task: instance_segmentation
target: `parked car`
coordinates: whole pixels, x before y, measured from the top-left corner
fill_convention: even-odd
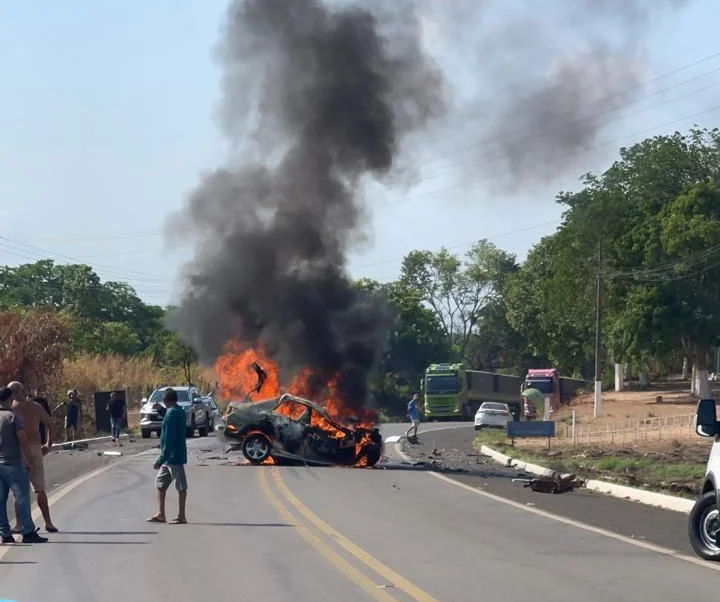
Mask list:
[[[221,421],[221,417],[219,408],[215,400],[213,395],[210,393],[203,397],[203,401],[207,404],[210,412],[210,424],[209,428],[210,432],[214,432],[216,428]]]
[[[188,438],[193,437],[196,430],[201,437],[207,436],[211,428],[211,421],[212,409],[208,401],[201,396],[199,391],[196,387],[180,386],[172,386],[155,389],[148,399],[143,399],[140,414],[140,430],[143,438],[150,438],[152,432],[156,432],[159,436],[161,431],[163,412],[157,409],[156,404],[164,409],[163,396],[165,389],[172,388],[178,393],[178,405],[186,412],[186,434]]]
[[[260,464],[271,458],[276,462],[282,461],[296,463],[323,465],[373,466],[379,462],[383,454],[383,441],[378,428],[356,427],[352,428],[341,425],[332,420],[325,409],[309,400],[288,394],[260,402],[231,402],[225,416],[225,425],[220,432],[227,441],[238,443],[245,458],[253,464]]]
[[[497,402],[483,402],[480,406],[475,415],[474,422],[474,426],[475,430],[479,430],[485,427],[506,428],[508,422],[512,421],[513,417],[508,404]]]
[[[696,434],[703,437],[710,437],[714,439],[709,456],[700,497],[693,506],[689,516],[688,532],[691,545],[696,554],[705,560],[720,561],[720,424],[717,419],[716,402],[712,399],[703,399],[698,402],[695,421]]]

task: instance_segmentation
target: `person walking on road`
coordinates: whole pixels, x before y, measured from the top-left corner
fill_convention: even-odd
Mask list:
[[[38,505],[41,510],[45,524],[47,532],[57,532],[50,515],[49,506],[46,490],[44,467],[44,457],[52,448],[54,433],[54,425],[50,416],[39,404],[25,398],[22,384],[16,380],[7,385],[14,393],[13,398],[12,409],[21,416],[25,431],[30,456],[32,460],[33,468],[29,474],[30,481],[36,496]],[[14,532],[21,533],[21,513],[18,508],[16,499],[16,525]],[[40,425],[45,427],[47,434],[47,443],[43,444],[40,434]]]
[[[160,455],[154,464],[153,468],[158,471],[155,481],[157,492],[158,509],[156,514],[147,520],[150,522],[166,523],[165,505],[167,490],[174,480],[179,497],[179,506],[177,518],[172,520],[171,524],[186,524],[186,501],[188,488],[185,467],[187,460],[186,429],[186,418],[185,411],[177,405],[177,392],[173,389],[166,389],[163,398],[164,404],[167,409],[164,416],[161,429]]]
[[[22,543],[46,543],[48,539],[39,535],[32,519],[30,497],[30,484],[28,472],[23,464],[23,458],[30,470],[34,468],[28,442],[27,434],[24,428],[22,417],[12,409],[13,390],[4,386],[0,390],[0,541],[4,544],[16,543],[12,534],[7,514],[7,504],[10,490],[16,499],[16,506],[20,514],[20,520],[22,527]]]
[[[126,413],[126,405],[124,400],[119,396],[118,392],[112,392],[111,397],[107,405],[106,410],[109,411],[110,417],[112,442],[119,442],[120,433],[123,419]]]
[[[420,423],[420,418],[417,404],[419,396],[416,392],[408,404],[407,410],[407,414],[412,424],[410,428],[406,431],[405,435],[408,440],[415,439],[417,438],[418,431],[418,427]],[[410,431],[414,431],[411,438]]]

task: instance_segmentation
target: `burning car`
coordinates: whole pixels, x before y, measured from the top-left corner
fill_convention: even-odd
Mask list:
[[[225,425],[220,432],[226,440],[239,443],[244,457],[253,464],[258,464],[287,461],[318,465],[373,466],[381,460],[383,453],[383,442],[378,428],[371,426],[348,427],[335,422],[324,408],[309,400],[286,393],[278,397],[256,402],[247,401],[229,403],[225,417]]]

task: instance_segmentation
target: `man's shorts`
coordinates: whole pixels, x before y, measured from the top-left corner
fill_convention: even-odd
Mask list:
[[[411,420],[412,423],[415,427],[419,426],[420,422],[420,420],[418,419],[415,419]]]
[[[65,429],[71,428],[71,427],[75,430],[77,430],[78,420],[78,416],[76,415],[69,415],[65,417]]]
[[[42,447],[39,445],[30,445],[30,455],[34,465],[34,469],[29,472],[29,478],[35,493],[41,492],[45,491],[46,485],[45,481],[44,462],[44,458],[42,452]]]
[[[177,491],[182,492],[188,489],[186,474],[184,465],[169,465],[163,464],[156,475],[155,484],[157,489],[167,489],[174,479]]]

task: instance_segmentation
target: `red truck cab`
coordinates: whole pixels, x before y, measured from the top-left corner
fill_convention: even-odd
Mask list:
[[[549,398],[551,411],[557,411],[561,405],[560,377],[557,369],[553,368],[547,369],[529,369],[524,384],[524,389],[531,388],[537,389],[547,398]],[[541,412],[545,410],[538,408]]]

